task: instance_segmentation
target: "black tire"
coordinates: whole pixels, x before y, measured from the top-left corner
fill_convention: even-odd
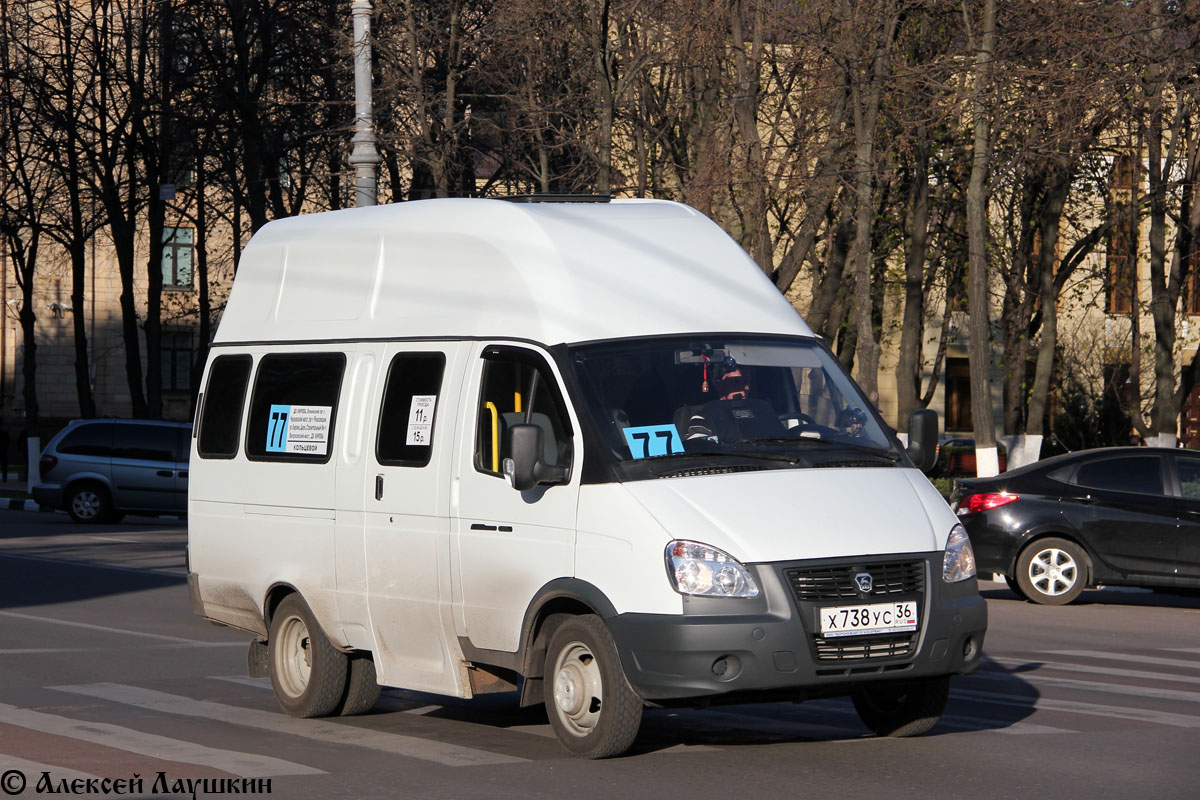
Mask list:
[[[950,680],[949,676],[925,681],[876,686],[861,690],[853,695],[853,704],[861,720],[877,735],[893,737],[913,737],[927,733],[942,717],[948,698]]]
[[[1088,583],[1087,562],[1083,552],[1077,545],[1064,539],[1050,537],[1037,540],[1026,547],[1018,557],[1016,580],[1024,596],[1037,604],[1054,605],[1065,605],[1077,599]]]
[[[107,489],[98,483],[84,482],[72,485],[68,491],[65,504],[68,514],[75,522],[84,523],[98,523],[110,521],[114,513],[112,501]]]
[[[1017,580],[1013,577],[1005,575],[1005,582],[1013,593],[1016,594],[1019,599],[1024,600],[1028,600],[1028,598],[1021,587]]]
[[[381,688],[377,682],[376,673],[373,662],[369,655],[350,656],[348,665],[346,686],[344,697],[335,712],[343,717],[363,714],[371,710],[380,696]]]
[[[643,704],[628,682],[621,666],[614,642],[602,620],[594,615],[568,616],[554,629],[547,650],[543,686],[547,714],[552,728],[565,749],[574,756],[593,759],[609,758],[625,752],[635,740],[641,723]]]
[[[281,602],[272,617],[268,645],[268,664],[273,688],[280,707],[291,716],[305,718],[327,716],[334,713],[342,703],[348,680],[347,656],[333,647],[322,631],[310,609],[299,594],[291,594]]]

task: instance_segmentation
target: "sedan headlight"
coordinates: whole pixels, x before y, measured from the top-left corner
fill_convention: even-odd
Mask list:
[[[758,595],[759,590],[748,570],[741,564],[726,553],[714,547],[690,541],[673,541],[667,547],[666,553],[668,572],[674,589],[682,594],[700,596],[750,598]]]
[[[961,581],[976,576],[976,568],[974,554],[965,528],[960,524],[955,524],[951,530],[944,555],[943,568],[943,580],[949,583]]]

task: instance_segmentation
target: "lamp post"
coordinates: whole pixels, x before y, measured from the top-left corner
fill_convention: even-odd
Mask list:
[[[382,160],[376,148],[376,138],[373,127],[370,26],[372,8],[370,0],[353,0],[351,4],[354,38],[355,88],[355,132],[352,138],[352,150],[348,160],[355,169],[355,205],[360,207],[377,205],[376,169]]]

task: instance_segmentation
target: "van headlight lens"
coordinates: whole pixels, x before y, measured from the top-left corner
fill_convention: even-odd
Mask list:
[[[957,524],[951,529],[944,555],[943,568],[943,580],[949,583],[958,582],[976,576],[976,568],[974,554],[965,528],[961,524]]]
[[[690,541],[673,541],[667,547],[666,552],[668,572],[674,589],[682,594],[700,596],[750,598],[757,596],[760,591],[748,570],[741,564],[726,553],[714,547]]]

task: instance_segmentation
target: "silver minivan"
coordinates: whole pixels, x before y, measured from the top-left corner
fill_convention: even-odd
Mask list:
[[[126,514],[185,514],[187,509],[188,465],[191,425],[187,423],[140,420],[96,419],[72,421],[47,442],[39,462],[41,482],[33,487],[33,499],[41,505],[64,510],[77,522],[116,522]]]

